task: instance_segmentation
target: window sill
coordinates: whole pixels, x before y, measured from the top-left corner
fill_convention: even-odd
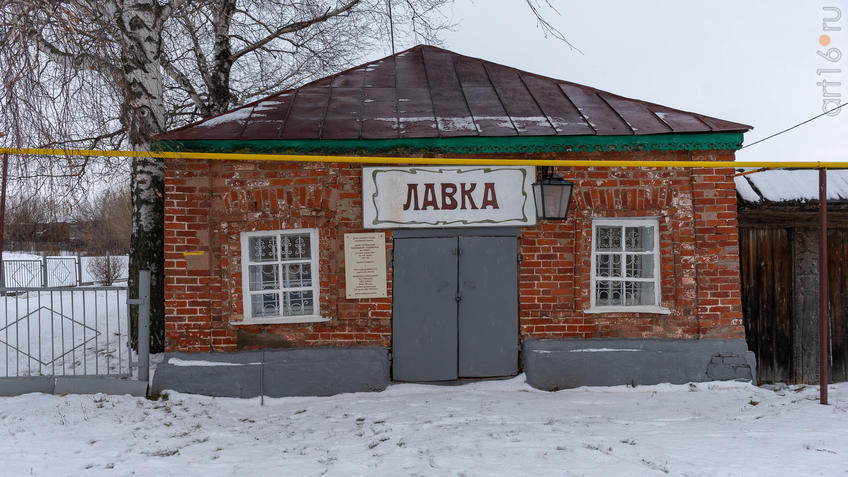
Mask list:
[[[582,310],[584,314],[620,313],[658,314],[663,315],[667,315],[671,314],[671,310],[665,307],[659,306],[597,306],[596,307],[592,307]]]
[[[294,324],[327,322],[332,320],[332,318],[317,316],[299,316],[295,317],[274,317],[268,318],[246,319],[239,321],[233,321],[229,322],[230,325],[235,326],[260,325],[269,324]]]

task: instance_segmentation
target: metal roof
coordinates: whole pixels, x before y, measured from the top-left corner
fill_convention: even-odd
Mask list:
[[[750,126],[624,97],[567,81],[554,79],[431,46],[419,45],[403,52],[315,81],[295,89],[278,93],[222,114],[163,134],[157,140],[268,140],[371,139],[544,136],[623,136],[683,133],[740,132],[751,130]]]
[[[742,203],[746,205],[777,204],[817,203],[819,198],[819,174],[817,170],[768,170],[742,176],[735,177],[736,190]],[[848,170],[830,169],[827,173],[827,191],[828,201],[848,202]]]

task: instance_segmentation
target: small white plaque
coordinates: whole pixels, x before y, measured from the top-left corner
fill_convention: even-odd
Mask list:
[[[350,299],[373,298],[387,298],[386,246],[385,241],[385,235],[382,231],[375,233],[344,233],[345,278],[346,288],[346,297]]]

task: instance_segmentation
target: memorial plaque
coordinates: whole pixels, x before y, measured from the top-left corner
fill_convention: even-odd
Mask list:
[[[350,299],[373,298],[382,298],[387,297],[387,284],[385,233],[379,232],[377,233],[348,233],[344,235],[346,297]]]

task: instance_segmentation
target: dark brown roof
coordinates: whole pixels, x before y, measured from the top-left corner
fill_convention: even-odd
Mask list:
[[[318,80],[295,89],[279,93],[206,120],[163,134],[161,140],[218,139],[222,140],[381,139],[487,136],[524,136],[635,135],[677,133],[740,132],[750,130],[749,126],[620,96],[566,81],[554,79],[430,46],[420,45],[403,52]]]

